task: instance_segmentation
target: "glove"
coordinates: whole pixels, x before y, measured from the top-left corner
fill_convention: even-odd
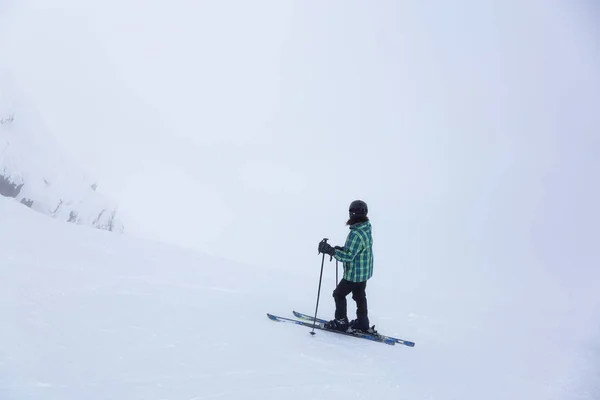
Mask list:
[[[334,248],[331,246],[325,241],[321,241],[319,244],[318,251],[320,253],[329,254],[327,255],[333,256],[335,253],[335,248]]]

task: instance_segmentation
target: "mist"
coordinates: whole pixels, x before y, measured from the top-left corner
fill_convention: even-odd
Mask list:
[[[597,356],[599,235],[600,65],[599,8],[592,2],[531,1],[427,3],[421,2],[293,1],[156,1],[110,0],[99,2],[39,0],[1,3],[0,61],[31,101],[65,150],[98,180],[98,191],[117,201],[127,234],[173,244],[241,262],[249,268],[263,267],[314,277],[315,287],[297,286],[304,299],[314,295],[320,266],[317,244],[323,237],[340,246],[346,237],[347,207],[353,199],[367,201],[373,228],[376,273],[368,285],[372,310],[402,310],[403,315],[442,315],[447,334],[459,336],[452,327],[483,323],[491,339],[504,340],[513,330],[528,330],[530,336],[572,326],[572,342],[585,349],[587,387],[593,389]],[[332,280],[334,263],[326,262],[326,279]],[[581,370],[558,365],[573,376]],[[490,311],[475,316],[474,306]]]
[[[356,198],[367,201],[374,227],[376,266],[382,279],[402,271],[404,290],[418,290],[421,281],[438,282],[442,289],[450,277],[466,287],[478,285],[478,270],[501,269],[523,274],[541,271],[571,292],[587,286],[598,260],[598,141],[600,90],[598,32],[591,5],[542,1],[484,4],[474,1],[432,6],[419,2],[285,2],[279,1],[237,2],[149,1],[142,7],[134,1],[79,2],[20,2],[9,9],[0,44],[5,66],[26,92],[65,149],[99,180],[99,190],[117,200],[128,234],[167,242],[252,264],[313,273],[318,266],[317,243],[324,237],[340,245],[346,236],[347,205]]]

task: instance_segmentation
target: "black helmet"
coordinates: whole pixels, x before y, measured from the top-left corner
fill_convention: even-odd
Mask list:
[[[355,216],[366,216],[368,212],[367,204],[364,201],[360,200],[356,200],[351,203],[349,207],[349,211],[350,217]]]

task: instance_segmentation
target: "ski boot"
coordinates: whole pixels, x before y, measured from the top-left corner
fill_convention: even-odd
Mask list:
[[[364,317],[360,317],[356,319],[351,321],[349,324],[349,328],[353,331],[366,332],[371,333],[370,330],[374,330],[374,327],[370,328],[369,324],[369,320],[366,316]]]
[[[345,317],[341,319],[334,319],[330,321],[325,323],[324,326],[326,329],[346,332],[349,328],[349,324],[348,319]]]

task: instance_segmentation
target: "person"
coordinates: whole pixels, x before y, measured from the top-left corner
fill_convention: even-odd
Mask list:
[[[368,206],[363,200],[354,200],[349,207],[349,218],[346,224],[350,230],[343,248],[338,246],[333,247],[325,241],[319,243],[319,253],[327,254],[339,261],[343,262],[344,268],[343,278],[333,292],[335,303],[335,318],[325,324],[325,328],[341,331],[355,330],[362,331],[369,331],[369,323],[366,293],[366,284],[373,274],[372,228],[368,216]],[[347,317],[347,304],[346,297],[351,293],[357,307],[356,314],[357,318],[350,323]]]

